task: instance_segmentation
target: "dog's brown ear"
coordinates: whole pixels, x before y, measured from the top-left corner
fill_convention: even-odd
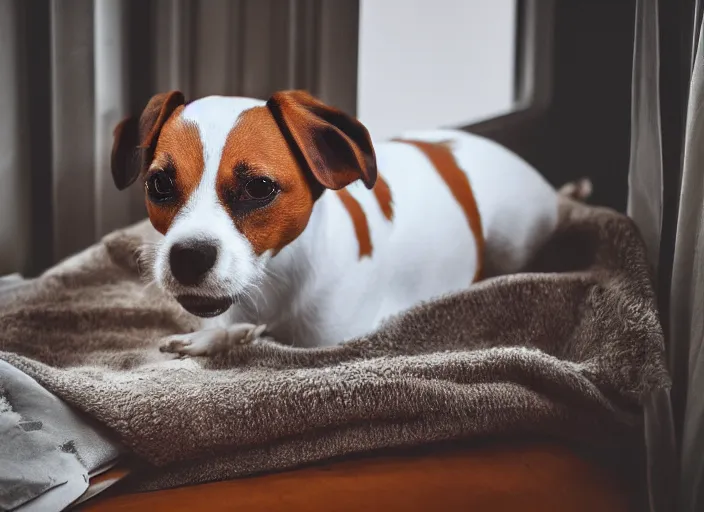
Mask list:
[[[179,90],[154,95],[150,100],[139,118],[129,117],[118,124],[114,131],[114,138],[111,159],[111,169],[114,182],[118,190],[123,190],[132,184],[151,162],[161,128],[174,110],[185,103],[184,95]]]
[[[134,117],[128,117],[117,125],[113,133],[113,146],[111,156],[111,170],[115,186],[120,190],[125,189],[135,181],[141,170],[142,166],[141,156],[137,148],[139,144],[139,126],[138,119]]]
[[[327,105],[303,91],[283,91],[274,94],[266,103],[296,155],[307,167],[319,183],[326,188],[338,190],[359,179],[371,190],[377,180],[377,169],[375,152],[367,129],[357,120],[341,111]]]

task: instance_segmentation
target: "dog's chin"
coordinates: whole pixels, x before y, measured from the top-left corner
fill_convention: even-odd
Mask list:
[[[191,314],[203,318],[211,318],[216,317],[226,312],[234,302],[230,297],[207,297],[191,295],[180,295],[175,298],[185,310]]]

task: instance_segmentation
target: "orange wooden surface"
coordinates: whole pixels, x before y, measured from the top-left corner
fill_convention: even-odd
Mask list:
[[[567,447],[553,443],[541,442],[514,444],[503,443],[467,450],[408,456],[386,456],[338,462],[280,473],[149,493],[117,496],[90,501],[83,510],[106,512],[145,511],[153,512],[202,511],[315,511],[338,512],[346,511],[432,511],[611,512],[631,510],[630,495],[618,477],[605,469],[577,455]]]

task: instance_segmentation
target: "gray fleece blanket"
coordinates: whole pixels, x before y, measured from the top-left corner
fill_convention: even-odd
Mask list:
[[[139,279],[138,251],[156,235],[146,222],[111,235],[97,245],[5,295],[0,306],[0,358],[35,379],[40,385],[101,425],[107,434],[144,465],[131,476],[133,488],[144,490],[228,478],[291,467],[336,456],[370,450],[494,434],[538,433],[573,439],[603,447],[628,439],[642,440],[642,403],[652,392],[670,385],[663,360],[663,340],[643,244],[631,220],[610,210],[585,206],[564,198],[557,233],[525,273],[484,280],[464,292],[424,304],[388,322],[377,332],[338,346],[318,349],[302,349],[265,339],[215,358],[180,359],[158,351],[158,338],[196,328],[196,322],[173,301]]]

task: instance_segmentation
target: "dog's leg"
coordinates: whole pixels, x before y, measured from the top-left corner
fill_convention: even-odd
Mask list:
[[[266,326],[243,323],[239,323],[223,328],[206,329],[187,334],[173,335],[163,339],[160,348],[161,352],[175,353],[184,356],[213,356],[227,351],[234,346],[251,343],[258,339],[265,332]]]

